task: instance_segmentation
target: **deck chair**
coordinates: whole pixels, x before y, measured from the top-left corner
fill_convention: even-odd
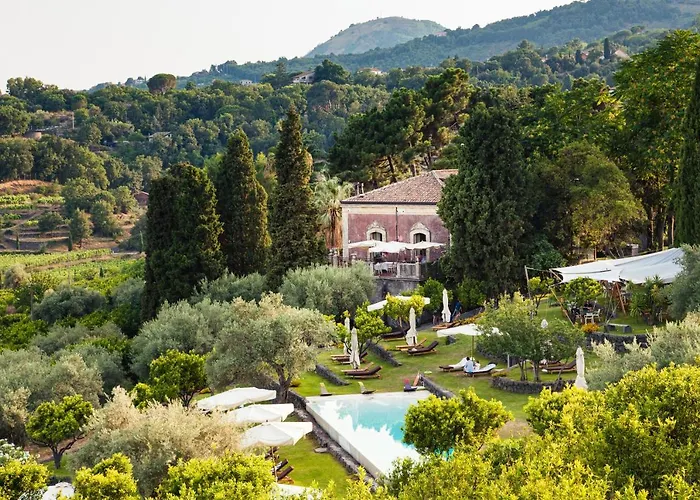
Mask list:
[[[351,362],[349,354],[348,356],[344,356],[339,356],[330,358],[336,363],[341,364],[348,364]],[[368,352],[366,351],[360,355],[360,361],[361,363],[368,354]]]
[[[466,365],[467,359],[467,357],[463,357],[458,363],[450,365],[443,365],[439,366],[440,369],[445,372],[449,372],[462,371]]]
[[[389,333],[383,334],[380,336],[382,340],[390,341],[399,340],[405,337],[406,333],[407,333],[408,329],[401,329],[403,330],[399,330],[393,331]]]
[[[292,466],[287,466],[287,467],[280,471],[276,473],[276,477],[278,482],[285,478],[294,470]]]
[[[288,460],[286,459],[285,459],[280,462],[276,464],[273,468],[273,472],[276,473],[279,471],[288,464]]]
[[[376,391],[374,390],[367,390],[363,382],[360,381],[359,384],[361,392],[361,394],[366,395],[372,394]]]
[[[405,351],[414,348],[422,347],[424,343],[428,340],[424,338],[418,342],[414,345],[400,345],[395,347],[396,350],[401,351]]]
[[[376,366],[362,370],[350,370],[345,372],[345,375],[351,378],[362,379],[377,378],[381,377],[378,372],[383,368],[377,364]]]
[[[558,367],[550,368],[541,370],[545,373],[553,373],[557,374],[575,371],[576,369],[576,361],[575,359],[567,363]]]
[[[432,353],[436,353],[435,348],[438,346],[439,342],[435,340],[425,347],[413,348],[404,352],[412,356],[423,355]]]
[[[426,388],[425,387],[420,385],[418,385],[420,381],[421,375],[422,374],[418,373],[415,378],[412,385],[409,381],[406,381],[404,385],[404,392],[414,392],[418,390],[422,390]]]
[[[474,377],[490,375],[493,370],[495,369],[496,365],[497,364],[491,363],[477,370],[475,370],[471,372],[467,372],[466,375],[470,377]]]
[[[333,394],[327,391],[327,389],[325,385],[325,383],[320,383],[320,396],[332,396]]]

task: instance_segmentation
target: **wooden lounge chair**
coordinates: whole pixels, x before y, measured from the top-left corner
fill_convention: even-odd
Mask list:
[[[320,392],[320,396],[332,396],[333,394],[327,391],[327,389],[325,385],[325,383],[320,383],[320,387],[321,391]]]
[[[467,358],[465,357],[457,363],[452,365],[443,365],[439,366],[440,369],[445,372],[450,372],[463,371],[464,367],[466,364]]]
[[[438,341],[432,341],[428,346],[424,347],[415,348],[404,351],[408,354],[412,356],[423,355],[437,352],[435,349],[439,343]]]
[[[273,468],[273,473],[277,473],[279,471],[288,464],[288,461],[289,460],[285,459],[280,462],[276,464]]]
[[[292,466],[287,466],[287,467],[280,471],[276,473],[276,477],[278,482],[285,478],[287,476],[294,470]]]
[[[409,381],[405,381],[403,392],[414,392],[418,390],[422,390],[426,388],[423,386],[418,385],[420,381],[421,377],[421,373],[418,373],[415,378],[412,385],[411,385]]]
[[[550,361],[552,360],[542,363],[541,361],[539,365],[541,369],[555,369],[560,367],[564,365],[565,363],[564,364],[561,360],[555,361]]]
[[[372,394],[376,391],[374,390],[369,390],[365,387],[363,382],[359,382],[360,390],[361,390],[361,394],[366,395]]]
[[[400,345],[395,347],[396,350],[401,351],[405,351],[413,348],[422,347],[424,343],[425,343],[427,339],[426,340],[425,338],[418,342],[414,345]]]
[[[545,373],[553,373],[557,374],[575,371],[576,369],[576,361],[575,359],[563,365],[549,369],[543,369],[542,371]]]
[[[340,364],[347,364],[351,362],[350,356],[348,355],[336,355],[338,356],[332,356],[331,358],[333,362]],[[360,361],[362,362],[366,357],[369,353],[366,351],[360,355]]]
[[[377,364],[376,366],[362,370],[354,370],[346,371],[345,375],[351,378],[362,379],[377,378],[381,377],[378,372],[383,368]]]
[[[381,337],[382,340],[390,341],[399,340],[404,338],[408,330],[409,329],[401,329],[403,330],[398,330],[390,332],[391,333],[382,334]]]
[[[467,376],[471,377],[486,376],[490,375],[496,366],[496,364],[495,363],[491,363],[477,370],[472,371],[471,373],[467,372],[466,373]]]

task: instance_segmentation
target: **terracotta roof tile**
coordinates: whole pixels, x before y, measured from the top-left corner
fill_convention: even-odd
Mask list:
[[[437,204],[441,197],[444,180],[458,172],[457,170],[436,170],[395,183],[346,199],[341,203],[356,204]]]

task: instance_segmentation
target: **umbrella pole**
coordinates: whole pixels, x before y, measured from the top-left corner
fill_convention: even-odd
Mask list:
[[[475,343],[475,339],[473,335],[472,337],[472,360],[474,357]]]

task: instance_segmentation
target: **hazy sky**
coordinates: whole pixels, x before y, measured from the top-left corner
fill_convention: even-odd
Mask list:
[[[304,55],[315,46],[350,25],[379,17],[396,16],[433,20],[449,28],[468,27],[571,3],[571,0],[295,0],[124,0],[108,2],[101,0],[0,0],[0,88],[4,89],[7,78],[18,76],[31,76],[59,86],[80,89],[105,81],[120,82],[131,76],[150,76],[161,71],[183,76],[230,59],[240,63]]]

